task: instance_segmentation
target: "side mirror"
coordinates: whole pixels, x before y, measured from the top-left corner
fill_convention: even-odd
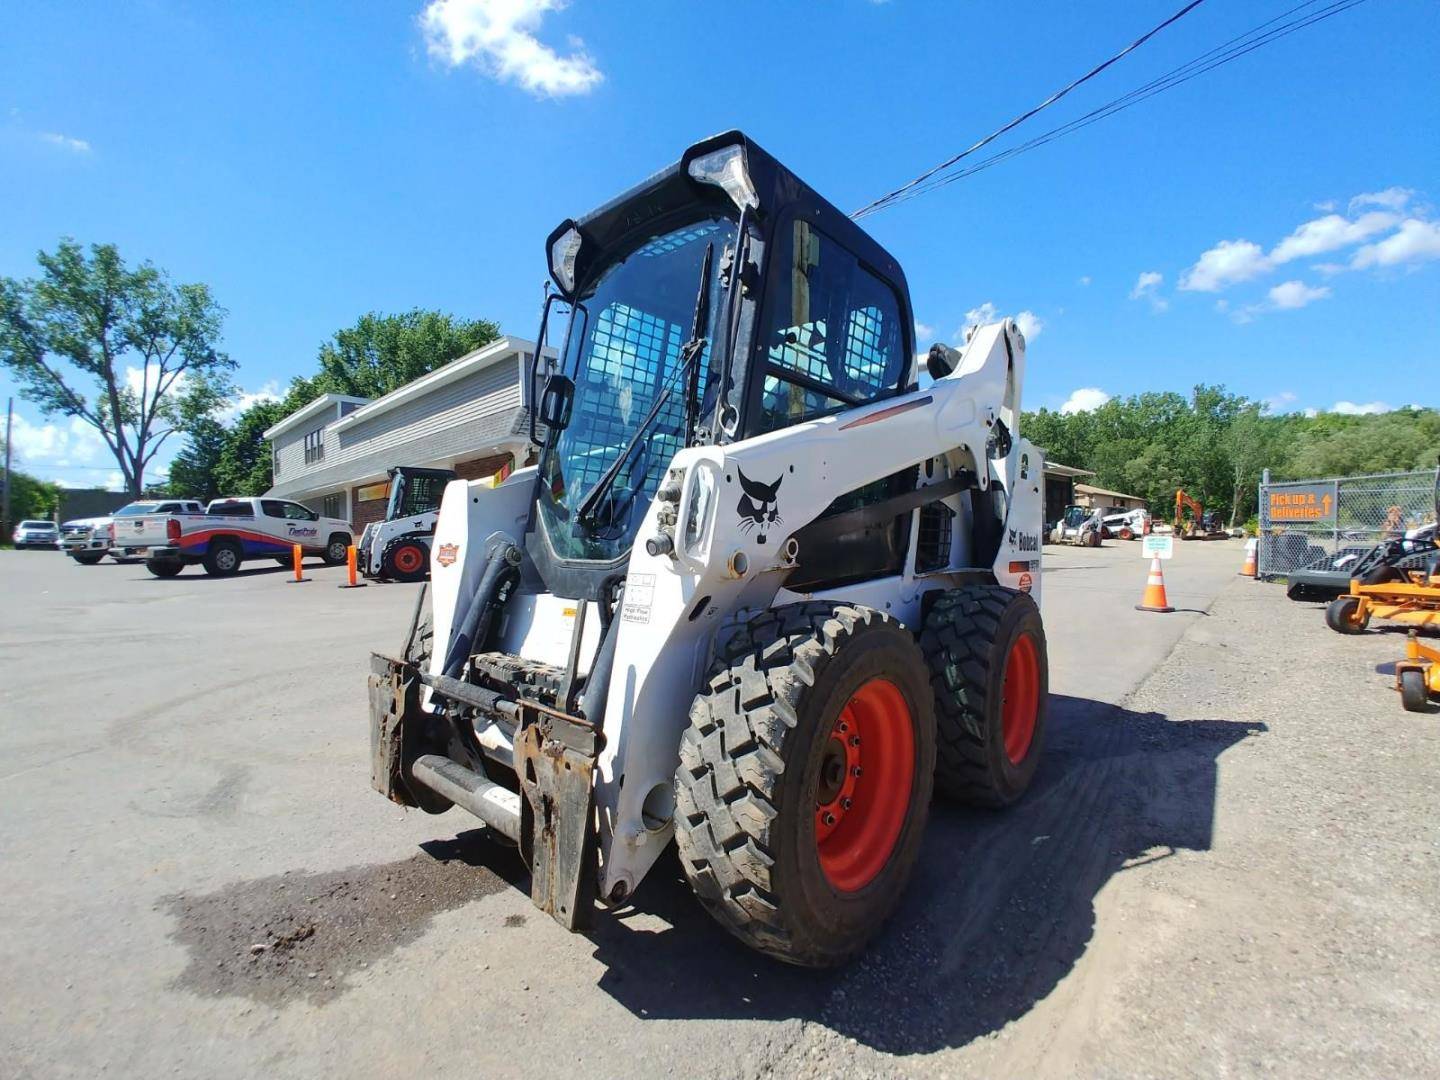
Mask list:
[[[542,438],[544,445],[550,445],[555,437],[569,425],[572,412],[575,388],[573,381],[567,375],[551,374],[547,380],[538,405],[538,419],[545,428]]]
[[[955,369],[950,357],[950,350],[940,343],[932,344],[927,356],[926,369],[931,378],[938,380],[950,374]]]

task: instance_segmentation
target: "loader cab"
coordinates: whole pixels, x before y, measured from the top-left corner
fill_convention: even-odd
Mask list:
[[[390,487],[389,496],[384,521],[393,521],[438,510],[445,486],[456,478],[456,473],[449,469],[433,469],[402,466],[389,469]]]
[[[898,262],[857,225],[747,137],[732,131],[693,146],[673,165],[586,216],[561,222],[548,239],[547,257],[556,291],[548,300],[541,332],[564,325],[556,366],[536,372],[531,397],[541,415],[538,496],[526,546],[549,592],[598,600],[607,582],[620,574],[671,458],[686,446],[733,442],[895,395],[915,386],[913,322],[906,282]]]

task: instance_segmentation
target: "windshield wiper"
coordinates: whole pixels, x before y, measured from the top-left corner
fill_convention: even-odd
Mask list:
[[[708,324],[709,300],[709,283],[714,247],[713,243],[708,245],[702,262],[699,286],[692,322],[692,335],[681,348],[677,367],[625,446],[577,507],[576,514],[578,520],[587,521],[592,517],[596,507],[615,482],[627,460],[643,440],[646,433],[672,395],[678,377],[685,376],[687,392],[685,407],[685,446],[690,445],[698,406],[697,396],[699,371],[697,360],[704,352],[709,340],[702,335]]]

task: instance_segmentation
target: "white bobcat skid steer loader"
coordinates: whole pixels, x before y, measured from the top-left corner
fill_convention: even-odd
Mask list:
[[[1041,755],[1047,700],[1046,642],[1039,611],[1043,456],[1017,434],[1026,343],[1012,321],[977,328],[961,350],[932,346],[929,387],[918,387],[909,292],[899,264],[861,229],[740,132],[694,145],[677,163],[595,212],[557,227],[546,251],[556,287],[542,315],[540,342],[555,311],[569,310],[560,356],[534,412],[539,461],[495,488],[456,480],[446,488],[434,543],[430,605],[421,599],[402,658],[374,657],[371,681],[373,784],[392,800],[437,813],[457,804],[518,845],[532,872],[532,900],[568,928],[584,927],[595,907],[623,905],[673,837],[694,892],[720,922],[745,943],[796,965],[831,966],[857,953],[897,903],[919,851],[932,791],[996,807],[1021,797]]]
[[[366,525],[358,546],[357,561],[361,573],[371,579],[415,582],[423,580],[429,572],[431,538],[434,532],[444,486],[457,477],[453,470],[400,466],[389,469],[389,494],[384,520]]]

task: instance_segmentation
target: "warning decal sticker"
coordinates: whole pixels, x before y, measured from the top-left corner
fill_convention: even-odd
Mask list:
[[[622,604],[622,621],[645,624],[650,622],[653,599],[655,575],[651,574],[631,574],[626,580]]]

